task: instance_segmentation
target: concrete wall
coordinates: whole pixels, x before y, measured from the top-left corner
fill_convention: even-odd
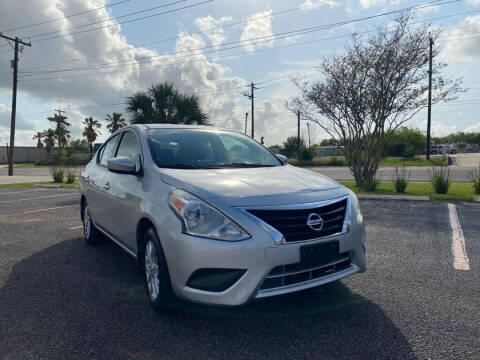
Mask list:
[[[33,147],[23,147],[15,147],[14,154],[14,163],[34,163],[40,161],[45,161],[49,159],[52,155],[47,153],[45,149],[41,148]],[[8,158],[6,146],[0,146],[0,164],[4,164],[8,163]]]

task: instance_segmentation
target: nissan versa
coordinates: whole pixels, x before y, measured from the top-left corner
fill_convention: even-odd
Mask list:
[[[86,241],[94,245],[104,234],[136,259],[144,279],[147,294],[153,307],[162,309],[176,296],[198,303],[226,305],[240,305],[254,299],[289,293],[314,287],[343,278],[366,269],[364,225],[357,198],[351,191],[327,177],[286,164],[285,158],[274,154],[254,140],[241,133],[212,127],[166,125],[137,125],[123,128],[112,135],[97,152],[80,176],[81,198],[81,213]]]

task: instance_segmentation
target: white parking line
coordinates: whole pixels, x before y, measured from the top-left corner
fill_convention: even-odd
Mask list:
[[[465,241],[462,229],[459,220],[456,208],[454,204],[448,204],[450,220],[452,231],[452,252],[454,263],[454,268],[458,270],[470,270],[469,259],[466,252]]]
[[[47,208],[35,210],[21,212],[9,214],[0,215],[0,217],[14,216],[21,215],[29,214],[39,212],[55,210],[65,208],[81,206],[78,204],[76,204],[74,205],[61,206],[57,207]]]
[[[74,192],[72,193],[64,194],[60,194],[54,195],[44,196],[32,198],[17,199],[13,200],[8,200],[0,201],[0,203],[9,203],[16,202],[33,200],[50,198],[57,197],[67,196],[74,195],[78,195],[78,192]]]
[[[14,194],[30,192],[34,192],[45,191],[49,189],[47,188],[45,188],[43,189],[28,190],[16,191],[4,192],[0,192],[0,196],[5,195]]]
[[[82,226],[78,226],[76,227],[72,227],[68,229],[70,230],[74,230],[81,229],[84,227]]]

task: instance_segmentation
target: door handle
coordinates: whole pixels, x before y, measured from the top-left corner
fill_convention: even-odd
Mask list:
[[[107,191],[110,189],[110,184],[108,183],[106,183],[103,188],[106,192]]]

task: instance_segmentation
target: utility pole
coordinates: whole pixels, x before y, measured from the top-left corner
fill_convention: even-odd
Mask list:
[[[247,97],[251,100],[251,116],[252,126],[251,133],[251,137],[254,138],[254,98],[255,100],[254,90],[258,89],[253,82],[252,82],[250,86],[251,88],[250,93],[244,92],[242,94]]]
[[[429,74],[428,97],[428,115],[427,124],[427,148],[426,159],[430,161],[430,146],[431,138],[430,134],[431,130],[431,117],[432,95],[432,73],[433,43],[433,38],[430,37],[429,42],[429,69],[428,74]]]
[[[300,159],[300,119],[300,111],[297,111],[297,158]]]
[[[17,37],[13,38],[6,36],[0,33],[0,37],[5,39],[8,41],[14,41],[14,59],[12,63],[13,73],[13,86],[12,97],[11,118],[10,141],[10,149],[8,159],[9,164],[8,169],[8,176],[13,176],[14,147],[15,133],[16,109],[17,86],[18,80],[17,81],[18,69],[18,60],[19,44],[31,46],[31,43],[27,43],[23,41]]]
[[[245,117],[245,133],[247,136],[247,132],[248,116],[248,112],[246,112]]]
[[[309,148],[311,147],[311,143],[310,130],[310,124],[309,122],[305,123],[307,124],[308,132],[308,140]]]

